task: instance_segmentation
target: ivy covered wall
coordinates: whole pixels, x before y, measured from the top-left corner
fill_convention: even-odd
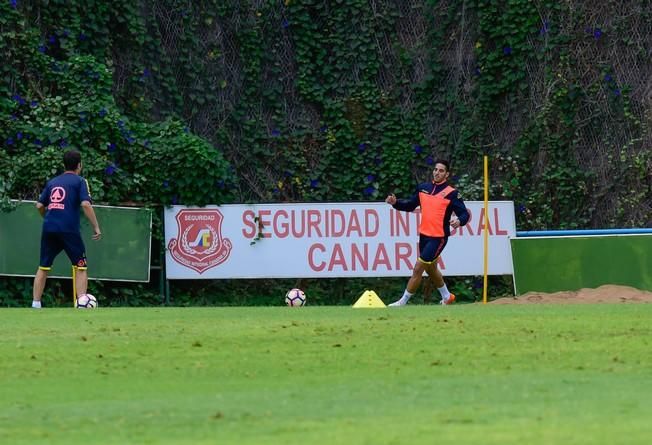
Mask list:
[[[86,153],[86,172],[99,200],[110,203],[132,201],[156,204],[382,199],[387,192],[409,193],[416,182],[425,179],[436,157],[452,158],[457,183],[467,199],[479,199],[482,152],[491,154],[492,199],[513,199],[517,204],[519,229],[645,226],[650,222],[650,119],[652,7],[648,1],[559,2],[546,0],[403,1],[379,0],[192,1],[4,0],[0,1],[0,54],[2,58],[0,89],[0,193],[3,198],[33,198],[45,179],[59,167],[60,150],[74,146]]]
[[[75,147],[84,153],[85,171],[96,201],[111,204],[130,202],[156,206],[176,203],[191,205],[251,202],[382,200],[389,191],[403,196],[428,177],[435,158],[451,158],[455,182],[466,200],[481,199],[482,153],[490,154],[491,199],[515,201],[519,230],[649,226],[652,221],[651,131],[652,115],[652,6],[649,0],[554,1],[550,0],[121,0],[0,0],[0,207],[8,207],[10,198],[35,199],[46,180],[60,170],[62,150]]]

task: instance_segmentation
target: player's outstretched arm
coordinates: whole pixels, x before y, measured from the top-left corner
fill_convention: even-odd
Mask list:
[[[92,237],[95,240],[99,240],[101,236],[101,232],[94,210],[90,202],[88,201],[82,201],[81,206],[85,215],[91,224],[93,228],[94,233]]]
[[[387,195],[386,202],[392,205],[394,209],[402,211],[411,212],[415,210],[420,204],[418,193],[419,188],[418,187],[415,193],[407,199],[399,199],[393,194]]]

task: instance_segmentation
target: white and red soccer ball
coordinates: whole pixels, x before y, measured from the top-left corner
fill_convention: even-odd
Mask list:
[[[297,288],[293,288],[286,293],[285,300],[286,305],[290,307],[300,307],[305,305],[306,301],[306,295],[302,290]]]
[[[87,294],[82,294],[77,297],[76,308],[83,309],[95,309],[98,305],[96,297],[90,294],[86,293]]]

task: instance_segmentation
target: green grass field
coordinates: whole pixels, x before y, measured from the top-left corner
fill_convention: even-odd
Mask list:
[[[133,308],[78,311],[71,309],[0,309],[0,444],[387,444],[648,444],[652,439],[652,347],[652,304],[620,305],[500,305],[414,306],[398,309],[352,309],[348,307],[262,308]]]

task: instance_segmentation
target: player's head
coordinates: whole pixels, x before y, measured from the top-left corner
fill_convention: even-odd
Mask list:
[[[69,150],[64,154],[63,161],[66,171],[74,171],[81,166],[81,154],[77,151],[73,150]]]
[[[433,178],[436,183],[440,183],[445,181],[448,179],[450,172],[450,166],[449,161],[441,159],[435,160],[435,166],[433,170]]]

